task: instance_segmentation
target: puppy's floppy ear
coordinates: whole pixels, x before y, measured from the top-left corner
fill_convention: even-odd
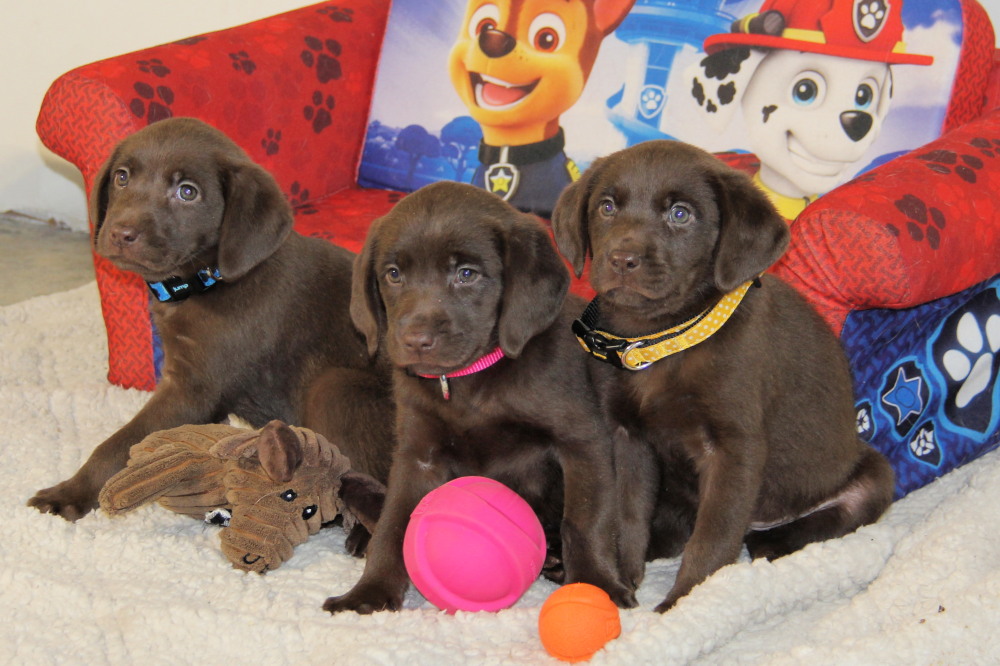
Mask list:
[[[551,218],[555,241],[560,251],[571,264],[577,277],[582,275],[588,253],[590,253],[588,215],[587,207],[592,183],[604,158],[595,161],[582,175],[579,179],[568,186],[561,192]]]
[[[108,188],[110,184],[111,167],[117,159],[120,150],[116,149],[102,166],[92,181],[92,186],[88,202],[88,212],[93,229],[93,239],[95,243],[106,215],[108,202]]]
[[[294,219],[291,207],[275,180],[266,170],[250,161],[233,161],[220,166],[225,205],[220,230],[218,257],[218,267],[223,279],[232,281],[241,277],[272,254],[280,245],[291,231]]]
[[[504,289],[499,320],[499,343],[505,354],[512,358],[518,357],[527,341],[547,328],[555,321],[569,286],[570,277],[562,260],[553,245],[547,229],[534,218],[518,213],[512,224],[506,227],[504,259]]]
[[[355,327],[366,338],[369,355],[374,356],[378,348],[382,331],[386,328],[386,318],[378,287],[378,278],[374,265],[375,255],[378,243],[378,237],[383,218],[378,218],[371,225],[361,251],[355,259],[353,266],[350,314]]]
[[[750,179],[740,172],[725,167],[717,175],[713,184],[720,217],[720,231],[714,266],[716,287],[727,293],[747,281],[755,278],[777,261],[786,249],[790,236],[787,223],[777,212],[767,197]]]

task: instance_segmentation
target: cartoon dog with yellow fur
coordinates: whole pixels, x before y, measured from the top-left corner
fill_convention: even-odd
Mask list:
[[[470,0],[457,41],[449,54],[448,67],[453,86],[484,134],[479,151],[480,164],[471,182],[496,194],[521,209],[548,217],[561,190],[580,175],[578,169],[564,152],[565,140],[559,117],[580,98],[603,40],[623,21],[635,0]]]

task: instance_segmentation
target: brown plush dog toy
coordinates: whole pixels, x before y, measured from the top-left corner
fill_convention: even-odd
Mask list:
[[[361,555],[381,511],[385,487],[370,476],[350,471],[350,460],[320,434],[274,420],[258,431],[217,424],[185,426],[153,433],[131,448],[127,467],[107,481],[99,496],[100,506],[111,515],[121,514],[153,501],[170,510],[221,525],[221,550],[237,569],[263,573],[277,568],[293,555],[293,548],[339,516],[343,516],[344,529],[349,532],[347,547],[352,554]]]

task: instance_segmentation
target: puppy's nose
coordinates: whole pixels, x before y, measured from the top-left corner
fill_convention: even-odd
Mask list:
[[[427,331],[420,330],[404,331],[401,336],[401,342],[407,350],[415,352],[426,352],[432,350],[435,346],[437,341],[436,337]]]
[[[873,125],[873,118],[870,114],[859,111],[845,111],[840,114],[840,122],[845,132],[852,141],[857,142],[864,138],[869,132]]]
[[[118,248],[122,248],[135,242],[139,237],[139,232],[133,228],[127,227],[113,227],[109,232],[111,243]]]
[[[516,47],[516,39],[510,35],[495,28],[487,27],[479,34],[479,45],[481,50],[490,58],[498,58],[508,54]]]
[[[611,265],[614,271],[620,275],[624,275],[638,268],[641,264],[641,259],[635,252],[621,251],[612,251],[609,257]]]

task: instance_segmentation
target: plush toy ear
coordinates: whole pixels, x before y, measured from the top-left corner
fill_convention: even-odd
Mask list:
[[[747,281],[757,277],[778,260],[788,246],[790,235],[787,223],[777,212],[765,194],[745,175],[728,168],[719,172],[713,185],[720,218],[720,231],[714,266],[716,286],[723,292],[728,292]]]
[[[301,442],[292,429],[282,421],[274,420],[267,424],[260,432],[260,436],[257,442],[257,451],[260,464],[266,474],[272,481],[282,483],[291,481],[296,471],[302,463],[304,455]]]
[[[244,431],[221,440],[210,449],[210,453],[224,460],[247,458],[257,455],[259,463],[269,478],[276,482],[286,482],[291,480],[295,472],[302,463],[304,456],[302,444],[293,429],[280,420],[273,420],[258,431]]]
[[[266,259],[277,249],[291,231],[293,224],[293,215],[291,207],[272,176],[263,168],[249,161],[227,163],[221,167],[225,204],[221,226],[218,255],[218,267],[223,279],[231,281],[239,278]]]
[[[548,231],[534,218],[518,213],[513,223],[506,228],[504,260],[504,288],[499,319],[499,343],[505,354],[513,359],[519,356],[528,340],[547,328],[555,321],[569,286],[570,278],[563,262],[553,246]]]
[[[382,332],[386,327],[386,318],[378,287],[378,280],[374,265],[375,255],[377,248],[378,229],[382,226],[382,218],[377,218],[370,227],[365,242],[360,253],[355,259],[353,267],[350,313],[352,321],[357,329],[366,338],[369,354],[374,357],[378,349]]]
[[[590,252],[588,214],[587,208],[592,182],[603,166],[604,158],[599,158],[587,169],[578,180],[568,186],[561,192],[551,218],[555,241],[561,253],[570,262],[577,277],[582,276],[587,256]]]

